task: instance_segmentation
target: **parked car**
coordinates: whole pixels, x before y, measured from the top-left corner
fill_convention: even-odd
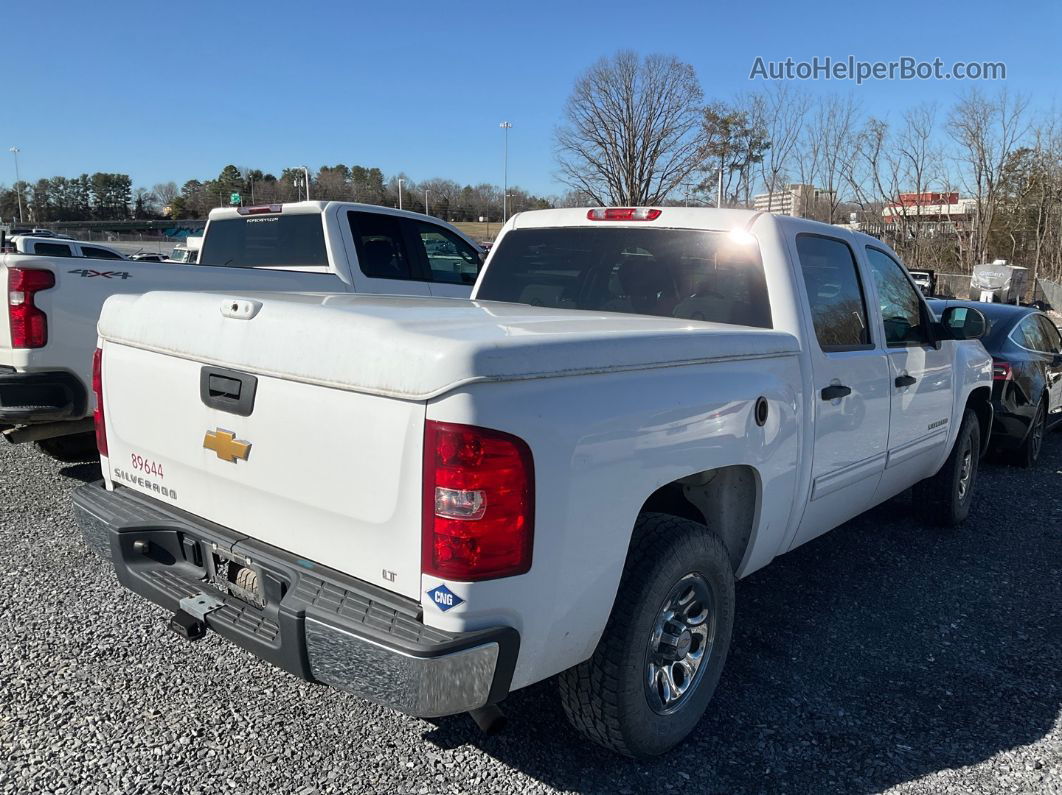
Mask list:
[[[982,312],[989,321],[989,329],[981,340],[993,360],[993,402],[995,418],[991,440],[992,447],[1008,456],[1021,467],[1032,467],[1038,462],[1046,432],[1062,423],[1062,336],[1053,321],[1044,313],[1032,307],[965,301],[930,301],[931,308],[938,314],[950,307],[972,307]]]
[[[467,277],[480,260],[475,244],[452,226],[432,217],[370,205],[336,202],[304,202],[292,204],[212,210],[196,265],[176,268],[166,263],[65,259],[72,256],[124,259],[98,245],[67,241],[14,238],[25,253],[0,255],[0,284],[7,284],[6,321],[0,325],[0,428],[9,442],[34,441],[47,453],[61,460],[77,460],[93,452],[90,395],[91,360],[100,308],[109,295],[157,290],[207,290],[389,293],[467,297],[472,289]],[[464,251],[464,271],[456,271],[451,261],[439,269],[425,250],[425,240],[448,240],[453,251]]]
[[[970,510],[982,447],[991,427],[991,360],[976,340],[985,320],[974,309],[945,310],[938,324],[892,250],[874,238],[812,221],[747,211],[668,207],[533,211],[509,219],[469,300],[315,294],[169,293],[112,296],[102,310],[93,384],[103,481],[77,490],[74,502],[87,544],[113,561],[121,585],[172,612],[171,629],[192,640],[210,629],[293,674],[425,717],[470,711],[481,725],[492,724],[507,693],[557,675],[567,717],[587,739],[632,757],[663,753],[682,740],[702,716],[722,673],[735,617],[735,580],[913,485],[935,522],[958,525]],[[699,321],[675,315],[683,297],[712,283],[731,304],[727,315]]]
[[[131,255],[129,258],[134,261],[141,262],[162,262],[166,260],[161,254],[150,252],[138,252]]]

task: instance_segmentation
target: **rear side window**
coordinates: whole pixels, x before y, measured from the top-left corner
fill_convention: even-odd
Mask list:
[[[118,260],[123,258],[113,251],[105,249],[83,245],[81,249],[83,257]]]
[[[615,312],[770,328],[772,319],[763,268],[756,242],[738,242],[726,233],[694,230],[617,227],[570,227],[514,230],[507,233],[493,251],[490,267],[486,270],[476,296],[480,300],[502,301],[555,308]]]
[[[413,275],[410,257],[403,237],[401,219],[395,216],[375,213],[350,212],[348,215],[360,268],[365,276],[372,278],[411,280]]]
[[[69,245],[56,243],[34,242],[34,253],[41,255],[63,257],[72,257],[72,251]]]
[[[437,282],[461,284],[473,284],[477,278],[481,263],[479,252],[465,241],[447,230],[429,223],[416,222],[416,231],[423,246],[433,281]]]
[[[852,350],[872,347],[868,327],[865,299],[854,256],[848,245],[840,240],[816,235],[802,234],[796,238],[799,259],[808,296],[816,336],[822,351]]]
[[[267,215],[219,219],[210,223],[198,261],[200,265],[223,267],[273,267],[278,268],[327,267],[328,261],[324,237],[322,215],[314,214]]]

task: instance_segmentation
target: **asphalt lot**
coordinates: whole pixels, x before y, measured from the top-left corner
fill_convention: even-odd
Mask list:
[[[165,630],[163,612],[121,590],[106,564],[83,550],[70,510],[70,491],[95,475],[93,465],[64,467],[27,448],[0,447],[0,792],[546,792],[555,790],[593,792],[1062,792],[1062,434],[1052,434],[1039,469],[1032,472],[992,465],[983,466],[974,513],[961,533],[943,533],[923,526],[909,504],[896,500],[774,562],[738,585],[738,619],[730,659],[711,709],[691,740],[661,760],[637,764],[585,745],[568,726],[549,682],[515,694],[504,703],[511,723],[503,734],[485,739],[465,715],[431,723],[399,715],[337,691],[305,684],[212,637],[192,645]]]

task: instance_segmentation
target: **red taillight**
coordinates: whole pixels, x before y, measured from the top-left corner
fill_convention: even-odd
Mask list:
[[[1011,363],[999,360],[993,360],[992,371],[994,381],[1010,381],[1013,377]]]
[[[47,344],[47,316],[35,303],[35,294],[55,286],[55,275],[47,270],[12,267],[8,269],[8,309],[12,348],[41,348]]]
[[[429,421],[425,424],[422,562],[423,573],[450,580],[475,581],[524,574],[531,567],[534,513],[534,469],[531,451],[523,440],[503,432],[471,426]]]
[[[101,348],[97,348],[93,354],[92,377],[92,389],[95,403],[93,415],[97,447],[101,456],[108,457],[108,447],[105,423],[103,398],[102,373],[102,358],[103,352]]]
[[[595,208],[587,211],[587,219],[595,221],[651,221],[657,219],[661,214],[662,210],[653,208]]]

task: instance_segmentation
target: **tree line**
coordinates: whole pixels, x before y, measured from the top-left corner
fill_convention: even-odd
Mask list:
[[[204,219],[212,208],[231,206],[232,194],[239,194],[241,204],[265,204],[297,201],[307,196],[303,169],[284,169],[279,175],[229,164],[212,180],[189,179],[179,187],[174,181],[134,189],[129,175],[100,173],[73,178],[55,177],[0,190],[0,218],[18,218],[19,191],[27,222],[138,220],[143,219]],[[388,177],[377,167],[338,164],[309,171],[309,196],[315,200],[353,201],[402,208],[432,214],[450,221],[500,220],[503,212],[503,192],[500,187],[486,183],[466,185],[442,177],[416,182],[403,173]],[[554,207],[555,198],[539,197],[518,187],[509,187],[509,213],[522,210]]]
[[[757,193],[780,197],[790,184],[814,185],[800,213],[830,223],[852,223],[892,244],[911,267],[968,270],[974,265],[1000,257],[1052,279],[1062,279],[1062,113],[1057,108],[1034,110],[1028,98],[1001,88],[993,92],[971,89],[946,106],[920,103],[888,119],[868,114],[853,94],[813,97],[795,84],[780,82],[721,101],[707,102],[693,67],[674,57],[623,51],[595,63],[576,81],[555,139],[559,179],[571,189],[563,204],[638,205],[671,204],[752,207]],[[919,205],[898,203],[899,194],[958,194],[969,201],[969,212],[929,224]]]

